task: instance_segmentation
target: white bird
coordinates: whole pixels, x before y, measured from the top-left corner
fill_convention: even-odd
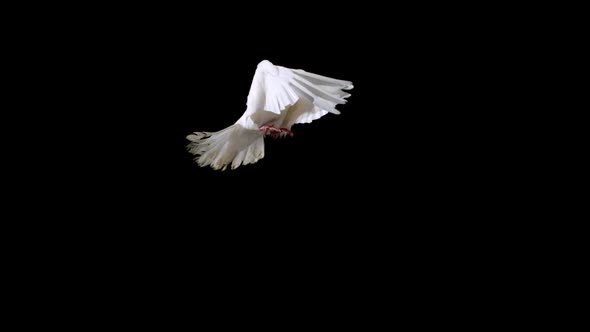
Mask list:
[[[225,170],[229,164],[233,170],[239,166],[255,163],[264,157],[264,137],[269,135],[274,138],[294,135],[290,128],[296,123],[309,123],[329,113],[340,114],[335,105],[346,103],[346,98],[351,95],[343,91],[352,89],[354,85],[350,81],[339,80],[307,72],[303,70],[293,69],[273,65],[270,61],[264,60],[258,64],[249,93],[247,100],[247,109],[237,122],[227,128],[217,132],[195,132],[186,137],[192,142],[188,145],[189,152],[196,155],[195,160],[200,166],[210,166],[215,169]]]

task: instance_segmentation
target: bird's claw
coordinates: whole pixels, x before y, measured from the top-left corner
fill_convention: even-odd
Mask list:
[[[263,132],[265,136],[269,135],[274,138],[283,137],[287,136],[288,135],[292,137],[294,133],[290,130],[285,128],[277,128],[271,125],[260,126],[259,131]]]

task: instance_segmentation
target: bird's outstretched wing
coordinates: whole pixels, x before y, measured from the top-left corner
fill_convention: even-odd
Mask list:
[[[225,169],[229,164],[234,169],[243,164],[255,163],[264,156],[264,132],[260,131],[261,127],[281,128],[289,132],[292,125],[299,123],[308,123],[329,113],[340,114],[336,108],[337,104],[344,104],[350,95],[342,90],[348,90],[354,88],[351,82],[331,78],[296,69],[291,69],[274,65],[265,59],[257,67],[247,100],[247,109],[240,119],[233,125],[221,131],[212,133],[196,132],[186,137],[191,141],[188,147],[190,152],[197,155],[196,160],[200,166],[210,166],[216,169]]]
[[[299,123],[308,123],[329,113],[340,114],[335,106],[345,103],[350,94],[342,90],[349,90],[353,88],[352,82],[335,79],[311,73],[298,69],[291,69],[280,66],[276,66],[266,60],[261,62],[258,66],[248,99],[248,109],[253,113],[249,115],[256,124],[264,125],[266,118],[273,117],[263,112],[271,112],[282,116],[282,123],[277,123],[282,127],[290,129],[292,125]]]

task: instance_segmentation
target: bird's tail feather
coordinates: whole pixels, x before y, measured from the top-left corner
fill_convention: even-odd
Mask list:
[[[264,143],[263,134],[256,130],[247,129],[238,124],[235,124],[227,128],[217,132],[196,132],[187,136],[187,140],[191,141],[187,147],[190,153],[196,155],[195,159],[200,166],[210,166],[215,169],[220,169],[225,170],[229,164],[233,170],[243,164],[245,165],[257,162],[264,157]]]

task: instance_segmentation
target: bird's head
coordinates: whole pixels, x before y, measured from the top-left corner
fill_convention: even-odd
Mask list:
[[[263,71],[270,74],[274,75],[278,75],[278,68],[269,61],[268,60],[264,60],[260,62],[257,67],[261,69]]]

